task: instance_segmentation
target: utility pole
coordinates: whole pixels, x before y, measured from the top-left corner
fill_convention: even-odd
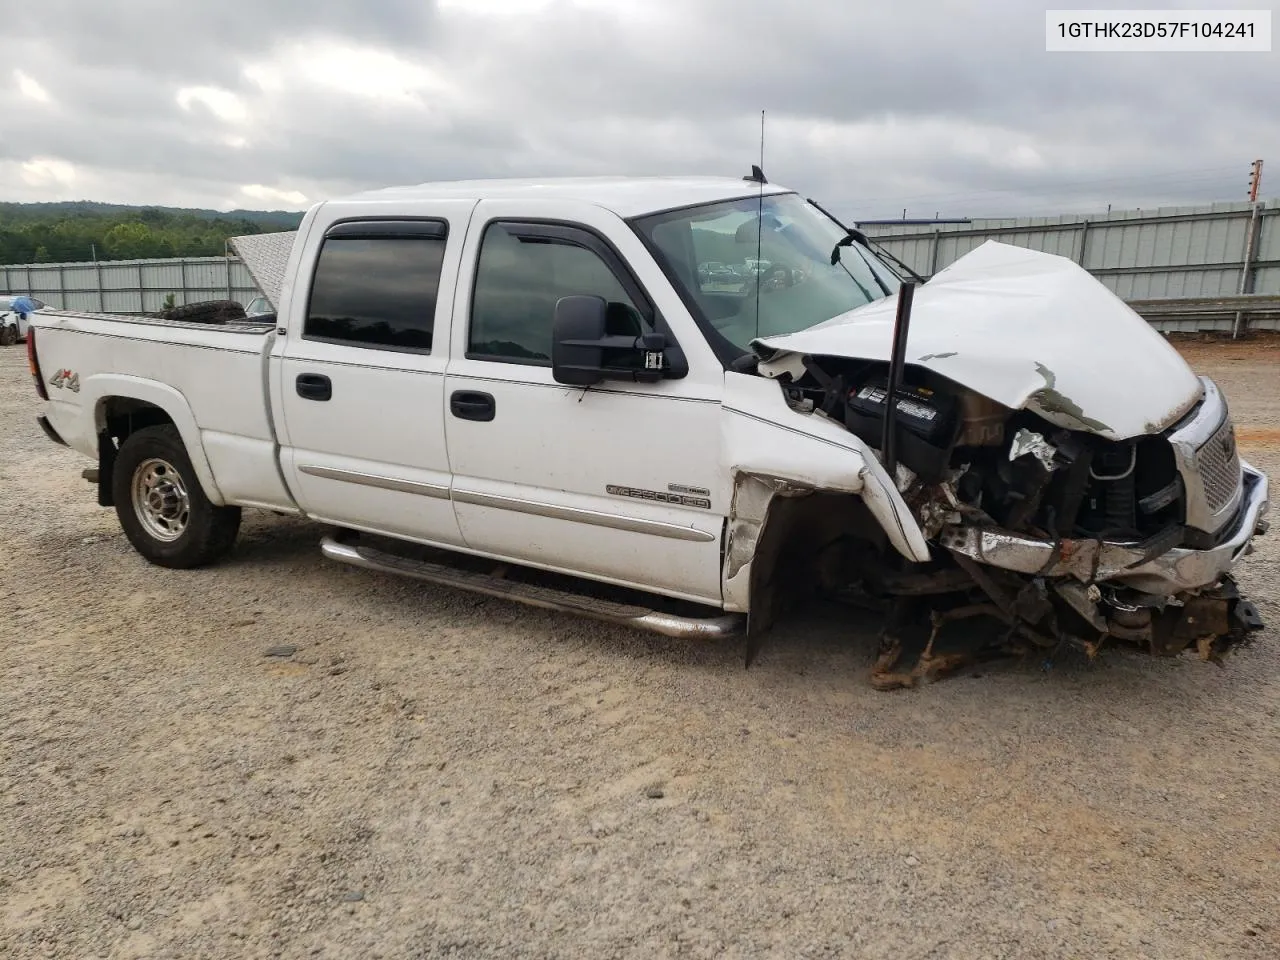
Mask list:
[[[1263,159],[1256,159],[1251,165],[1251,171],[1249,181],[1249,201],[1252,203],[1257,201],[1260,185],[1263,163]]]
[[[1245,247],[1237,294],[1242,296],[1252,292],[1252,268],[1259,231],[1260,206],[1257,201],[1260,185],[1263,162],[1262,158],[1252,162],[1249,183],[1249,201],[1251,205],[1250,215],[1246,229]],[[1233,325],[1232,338],[1237,339],[1241,335],[1244,318],[1243,311],[1237,310]]]

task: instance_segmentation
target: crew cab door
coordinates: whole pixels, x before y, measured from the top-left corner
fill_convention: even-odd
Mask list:
[[[611,379],[588,389],[555,383],[550,362],[554,309],[560,297],[587,294],[630,305],[649,326],[661,322],[654,300],[640,278],[647,273],[650,286],[666,282],[624,222],[595,206],[584,205],[567,219],[563,204],[549,209],[544,201],[494,201],[478,203],[469,232],[455,302],[451,355],[445,379],[445,430],[453,476],[452,496],[462,536],[470,549],[548,568],[709,603],[721,603],[720,552],[726,497],[719,480],[719,414],[724,370],[695,362],[684,377],[646,384]]]
[[[280,419],[283,470],[307,515],[344,526],[447,545],[462,543],[449,495],[450,472],[444,437],[444,383],[450,316],[462,245],[473,201],[444,201],[414,206],[397,204],[394,216],[379,216],[366,204],[330,204],[322,208],[307,238],[313,252],[299,267],[288,310],[290,326],[274,388]]]

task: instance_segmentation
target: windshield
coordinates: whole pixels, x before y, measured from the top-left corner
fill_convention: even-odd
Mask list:
[[[796,332],[898,291],[899,278],[858,243],[842,248],[839,263],[830,264],[831,249],[846,235],[842,229],[793,193],[721,202],[637,219],[636,227],[703,326],[711,326],[742,354],[754,338]]]

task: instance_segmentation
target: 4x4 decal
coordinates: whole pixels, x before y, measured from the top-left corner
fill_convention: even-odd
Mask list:
[[[68,369],[60,369],[56,373],[49,381],[50,385],[61,390],[64,386],[71,391],[78,393],[80,389],[79,375]]]

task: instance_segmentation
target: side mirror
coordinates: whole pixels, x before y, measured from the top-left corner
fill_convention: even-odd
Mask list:
[[[642,382],[656,382],[664,376],[664,350],[667,346],[666,337],[660,332],[644,332],[640,334],[609,334],[608,329],[609,305],[603,298],[595,296],[572,296],[561,298],[556,304],[553,322],[552,364],[553,377],[557,383],[576,386],[590,386],[609,378]]]

